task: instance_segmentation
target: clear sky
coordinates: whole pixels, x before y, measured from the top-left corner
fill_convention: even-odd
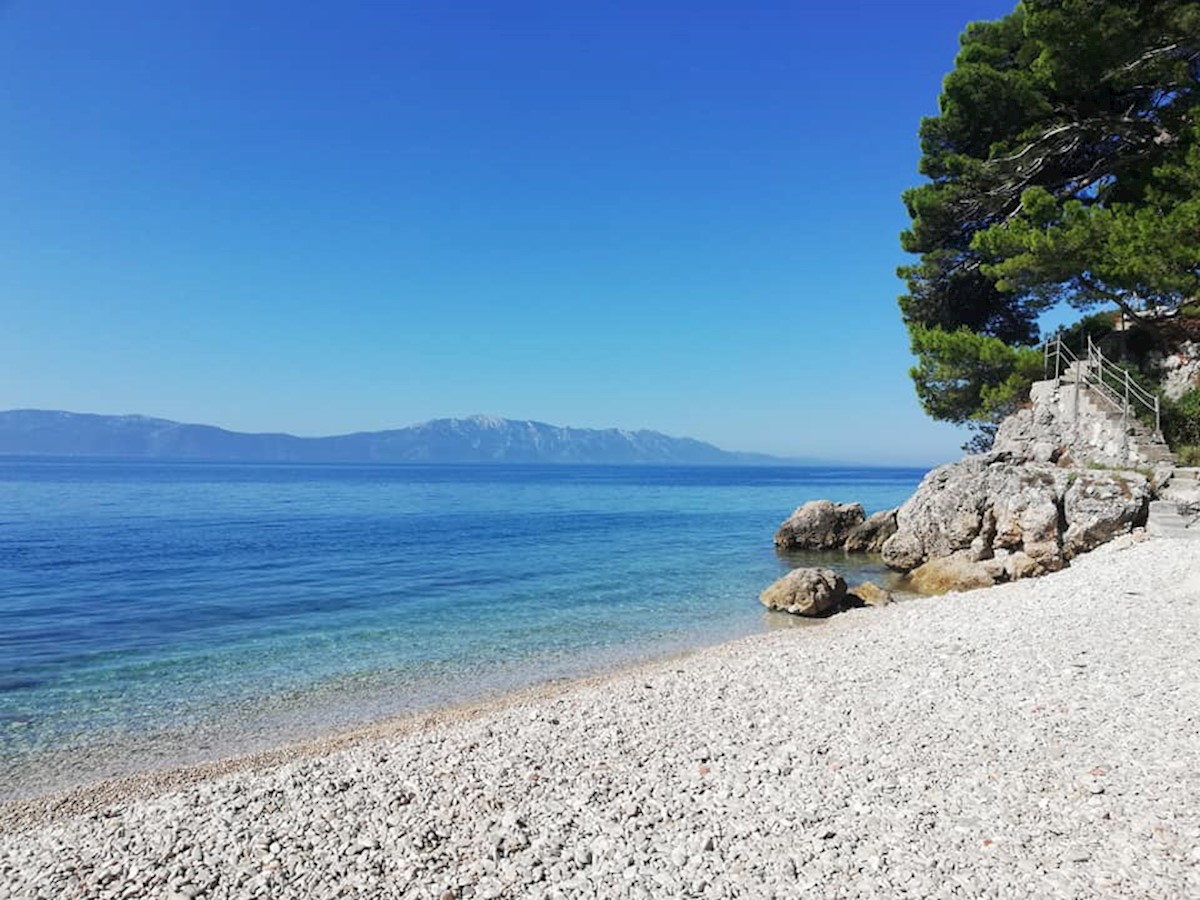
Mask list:
[[[245,430],[321,434],[386,428],[479,412],[584,427],[650,428],[737,449],[862,461],[928,464],[956,457],[964,434],[923,417],[906,374],[911,358],[897,308],[901,190],[916,182],[918,119],[931,113],[966,21],[1006,14],[1014,0],[914,0],[905,3],[418,0],[401,2],[0,0],[0,406],[151,415]]]

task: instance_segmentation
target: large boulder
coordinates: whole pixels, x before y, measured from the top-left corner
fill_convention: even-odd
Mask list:
[[[1151,496],[1149,483],[1143,475],[1135,472],[1119,471],[1085,470],[1073,473],[1063,499],[1063,508],[1066,527],[1062,537],[1064,555],[1068,560],[1081,553],[1089,551],[1121,534],[1129,533],[1134,527],[1145,523]]]
[[[890,568],[903,572],[909,571],[920,565],[926,559],[925,546],[914,529],[899,530],[882,545],[881,552],[884,561]]]
[[[785,550],[825,550],[842,548],[851,532],[865,521],[865,513],[860,503],[836,504],[828,500],[815,500],[803,504],[781,525],[774,539],[776,547]]]
[[[927,474],[914,494],[897,510],[897,532],[885,541],[882,547],[883,562],[899,571],[909,571],[929,559],[948,556],[958,551],[969,549],[984,527],[984,511],[987,507],[990,466],[1002,464],[1004,458],[994,454],[981,454],[966,457],[959,462],[938,467]]]
[[[884,544],[897,530],[897,507],[875,513],[850,530],[843,545],[844,550],[851,552],[879,552]]]
[[[1070,412],[1064,412],[1064,404],[1073,404],[1073,395],[1054,382],[1036,382],[1031,388],[1030,407],[1018,410],[1004,419],[999,425],[992,446],[993,451],[1005,453],[1015,460],[1041,462],[1055,462],[1064,452],[1068,452],[1075,434],[1074,423]]]
[[[910,572],[931,561],[952,557],[985,566],[982,570],[995,580],[1015,580],[1061,569],[1072,558],[1144,523],[1151,493],[1146,477],[1136,472],[1064,467],[1025,456],[1016,458],[1007,450],[968,457],[930,472],[913,495],[897,512],[897,532],[882,545],[883,562],[895,569]],[[925,581],[942,583],[966,571],[956,562],[948,576],[925,574]],[[983,581],[972,574],[967,581]]]
[[[977,562],[989,559],[998,551],[1022,552],[1048,570],[1061,567],[1062,554],[1059,536],[1061,495],[1068,474],[1053,464],[1015,461],[1006,452],[967,456],[960,462],[939,467],[928,474],[916,492],[897,512],[898,532],[883,545],[883,561],[896,570],[909,571],[927,561],[962,552]]]
[[[823,568],[798,568],[776,581],[760,594],[761,603],[770,609],[803,616],[817,616],[826,615],[836,611],[846,594],[847,586],[843,578],[832,570]]]
[[[926,594],[938,594],[954,591],[965,591],[994,585],[996,581],[988,565],[972,560],[969,553],[960,552],[947,557],[934,558],[914,569],[909,575],[910,584],[916,591]]]
[[[1058,469],[1043,465],[1027,464],[994,467],[988,486],[988,521],[993,533],[990,542],[990,553],[985,549],[978,558],[989,558],[998,550],[1023,553],[1047,569],[1061,568],[1061,545],[1059,537],[1061,491],[1066,479]]]

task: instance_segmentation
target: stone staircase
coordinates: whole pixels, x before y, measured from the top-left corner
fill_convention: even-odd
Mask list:
[[[1133,383],[1128,374],[1104,357],[1089,339],[1086,354],[1079,358],[1055,338],[1046,345],[1047,375],[1053,374],[1052,384],[1063,414],[1073,423],[1072,437],[1086,459],[1100,463],[1152,469],[1159,486],[1156,491],[1157,498],[1150,503],[1146,528],[1150,534],[1166,538],[1200,540],[1200,468],[1178,467],[1158,427],[1160,412],[1158,398]]]
[[[1150,534],[1166,538],[1200,540],[1200,468],[1176,467],[1168,480],[1159,491],[1159,499],[1150,502],[1147,530]]]
[[[1175,460],[1160,431],[1160,398],[1138,384],[1128,371],[1105,357],[1089,336],[1085,351],[1077,355],[1058,336],[1046,342],[1044,349],[1047,378],[1053,373],[1053,382],[1070,394],[1070,414],[1078,432],[1097,450],[1100,457],[1119,460],[1119,464],[1158,470],[1174,466]]]
[[[1075,361],[1064,367],[1057,381],[1069,392],[1078,385],[1070,402],[1073,408],[1071,412],[1076,421],[1086,423],[1097,433],[1097,442],[1101,433],[1107,433],[1111,452],[1118,452],[1129,464],[1141,467],[1156,468],[1163,465],[1174,466],[1175,459],[1160,432],[1141,421],[1130,407],[1124,406],[1108,392],[1102,391],[1088,375],[1087,361]]]
[[[1081,395],[1081,407],[1090,406],[1089,414],[1093,417],[1102,417],[1116,430],[1123,429],[1126,437],[1129,456],[1153,467],[1161,463],[1167,463],[1173,466],[1176,460],[1162,436],[1137,418],[1121,412],[1104,402],[1098,402],[1093,389],[1084,385],[1085,390]]]

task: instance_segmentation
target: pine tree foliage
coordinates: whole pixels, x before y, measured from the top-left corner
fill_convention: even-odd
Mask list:
[[[953,70],[944,79],[938,114],[920,125],[922,184],[903,194],[912,224],[901,236],[902,247],[919,258],[899,271],[909,287],[899,303],[919,362],[912,372],[922,404],[933,417],[950,421],[993,421],[1006,404],[998,399],[1014,390],[1013,373],[1030,370],[1015,349],[1038,343],[1038,316],[1063,301],[1084,309],[1108,302],[1130,314],[1146,308],[1197,304],[1200,281],[1200,2],[1113,0],[1022,0],[1008,17],[967,26]],[[1012,365],[997,365],[998,347],[990,338],[1014,352]],[[969,348],[963,331],[979,338]]]

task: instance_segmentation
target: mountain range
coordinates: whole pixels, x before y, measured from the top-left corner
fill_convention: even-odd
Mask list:
[[[479,415],[466,418],[443,418],[399,429],[321,437],[301,437],[280,433],[241,433],[206,425],[187,424],[137,415],[102,415],[49,410],[15,410],[0,412],[0,455],[263,462],[326,463],[458,463],[746,465],[810,462],[814,460],[785,460],[760,454],[729,452],[698,440],[672,437],[650,430],[583,429]]]

